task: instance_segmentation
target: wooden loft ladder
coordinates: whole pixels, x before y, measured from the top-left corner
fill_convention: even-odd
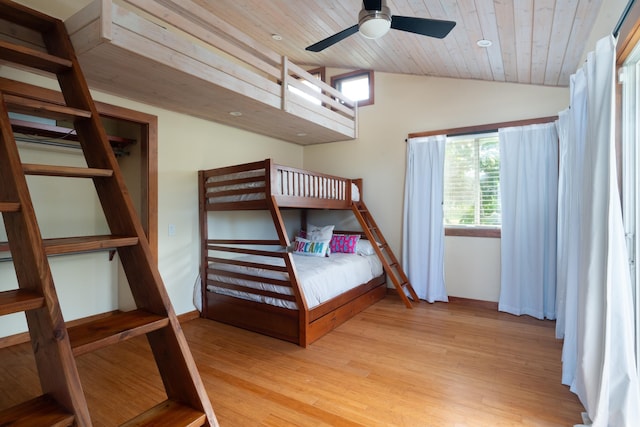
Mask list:
[[[0,411],[0,425],[25,426],[91,426],[91,419],[76,366],[75,357],[135,336],[146,334],[165,388],[167,399],[125,424],[132,426],[217,426],[215,415],[150,250],[148,242],[134,209],[64,25],[61,21],[7,0],[0,0],[0,16],[12,25],[31,33],[41,33],[47,53],[24,44],[0,40],[0,59],[20,66],[56,74],[66,105],[62,106],[28,98],[28,94],[0,93],[0,205],[8,242],[0,243],[0,250],[10,250],[19,288],[0,293],[0,315],[25,312],[43,396]],[[117,250],[137,307],[132,311],[117,314],[71,328],[65,326],[47,256],[105,249]],[[92,179],[110,229],[111,235],[42,239],[25,175]],[[21,163],[9,116],[10,111],[51,118],[64,118],[73,121],[87,164],[87,168],[28,164]]]
[[[373,218],[363,201],[352,202],[352,210],[364,232],[382,263],[385,272],[392,282],[400,297],[405,304],[407,308],[413,308],[412,302],[417,303],[420,301],[409,280]]]

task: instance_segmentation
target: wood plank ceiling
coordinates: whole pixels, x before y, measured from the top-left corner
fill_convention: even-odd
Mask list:
[[[200,4],[239,29],[300,65],[333,67],[351,69],[369,69],[386,72],[555,86],[568,86],[570,76],[580,64],[588,37],[599,13],[602,0],[387,0],[393,15],[452,20],[458,24],[446,38],[441,40],[393,30],[380,39],[369,41],[358,33],[319,53],[305,52],[305,47],[357,23],[357,17],[363,3],[356,0],[195,0]],[[476,43],[480,39],[490,39],[494,44],[488,48],[479,48]],[[282,41],[273,40],[272,34],[281,35]]]

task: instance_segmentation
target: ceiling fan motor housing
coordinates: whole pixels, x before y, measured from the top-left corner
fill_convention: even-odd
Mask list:
[[[375,39],[382,36],[388,32],[391,26],[391,20],[392,16],[390,10],[386,5],[386,2],[382,2],[381,10],[367,10],[363,8],[359,13],[359,32],[365,37],[371,39]]]

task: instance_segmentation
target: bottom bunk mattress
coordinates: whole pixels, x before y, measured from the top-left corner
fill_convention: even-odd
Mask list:
[[[336,253],[326,257],[305,256],[297,254],[293,254],[294,266],[309,310],[349,290],[380,276],[384,270],[377,255],[364,255],[356,254]],[[293,295],[291,287],[283,286],[219,274],[212,273],[211,270],[222,270],[240,274],[279,280],[289,280],[286,273],[254,267],[249,267],[220,263],[211,263],[207,275],[208,291],[290,309],[297,309],[295,302],[235,289],[231,289],[214,285],[217,282],[266,291],[283,295]],[[283,265],[282,259],[261,256],[247,255],[236,259],[244,262],[275,265]]]

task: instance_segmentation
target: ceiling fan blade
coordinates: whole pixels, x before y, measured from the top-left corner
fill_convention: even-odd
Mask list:
[[[357,24],[331,36],[316,43],[307,47],[306,50],[314,52],[319,52],[348,37],[349,36],[358,32],[358,26]]]
[[[391,28],[412,33],[443,39],[455,26],[457,22],[442,20],[438,20],[422,18],[399,16],[393,15],[391,23]]]
[[[382,8],[382,0],[365,0],[363,1],[364,9],[367,10],[375,10],[380,11]]]

